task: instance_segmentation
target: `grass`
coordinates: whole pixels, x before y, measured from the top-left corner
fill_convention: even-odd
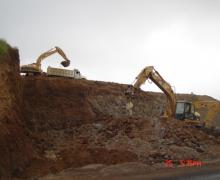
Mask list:
[[[7,42],[1,39],[0,40],[0,55],[2,55],[6,53],[7,53],[8,49],[8,45]]]

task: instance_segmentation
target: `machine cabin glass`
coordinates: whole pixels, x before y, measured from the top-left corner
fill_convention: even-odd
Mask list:
[[[181,120],[189,119],[194,120],[195,118],[195,114],[194,116],[195,110],[194,106],[193,104],[189,102],[184,102],[185,101],[181,102],[177,102],[176,105],[176,109],[175,118]]]
[[[177,102],[176,105],[176,114],[183,114],[185,110],[185,103],[183,102]]]

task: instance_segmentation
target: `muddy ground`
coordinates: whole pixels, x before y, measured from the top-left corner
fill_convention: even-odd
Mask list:
[[[4,179],[11,177],[22,179],[38,178],[55,179],[66,172],[76,179],[81,178],[86,174],[86,178],[92,177],[117,175],[127,173],[149,172],[165,167],[164,161],[171,160],[177,168],[181,160],[191,160],[204,162],[209,162],[220,159],[220,139],[218,133],[214,134],[210,131],[205,131],[191,126],[184,122],[172,119],[166,120],[160,117],[166,102],[166,97],[161,93],[145,92],[137,89],[133,102],[134,106],[132,117],[126,109],[127,98],[123,95],[127,85],[113,83],[83,80],[77,80],[59,77],[35,76],[19,76],[19,55],[12,56],[17,50],[9,48],[8,52],[0,57],[0,99],[0,121],[1,125],[0,140],[0,154],[5,158],[0,160],[0,176]],[[202,114],[202,118],[213,117],[208,123],[219,124],[219,116],[218,101],[208,96],[184,95],[178,95],[178,99],[187,99],[197,103],[198,111]],[[212,105],[214,110],[210,112]]]

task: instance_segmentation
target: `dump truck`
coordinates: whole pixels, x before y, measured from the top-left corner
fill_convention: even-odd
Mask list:
[[[66,69],[55,68],[53,67],[48,66],[47,71],[47,76],[54,76],[67,77],[77,79],[86,79],[86,77],[82,75],[81,74],[79,70],[77,69],[70,70]]]

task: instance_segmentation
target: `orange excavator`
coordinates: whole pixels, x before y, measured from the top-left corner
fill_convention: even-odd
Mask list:
[[[147,66],[142,70],[136,78],[133,85],[129,85],[129,86],[125,93],[129,99],[130,101],[135,92],[135,89],[140,89],[141,85],[145,83],[145,81],[149,79],[153,82],[163,91],[166,96],[168,101],[165,112],[164,117],[171,117],[176,119],[181,120],[189,121],[202,126],[204,125],[203,122],[200,122],[200,115],[199,113],[195,111],[195,107],[192,102],[184,101],[178,101],[176,100],[176,96],[170,84],[164,80],[162,76],[155,70],[153,66]]]
[[[62,49],[56,46],[56,47],[53,48],[43,53],[37,58],[36,63],[34,63],[26,65],[21,66],[20,72],[22,73],[31,74],[40,74],[42,73],[41,64],[42,61],[49,56],[55,53],[59,53],[63,58],[65,60],[61,62],[61,66],[62,65],[65,67],[69,66],[70,62],[70,61],[66,56],[64,52],[63,53]]]

